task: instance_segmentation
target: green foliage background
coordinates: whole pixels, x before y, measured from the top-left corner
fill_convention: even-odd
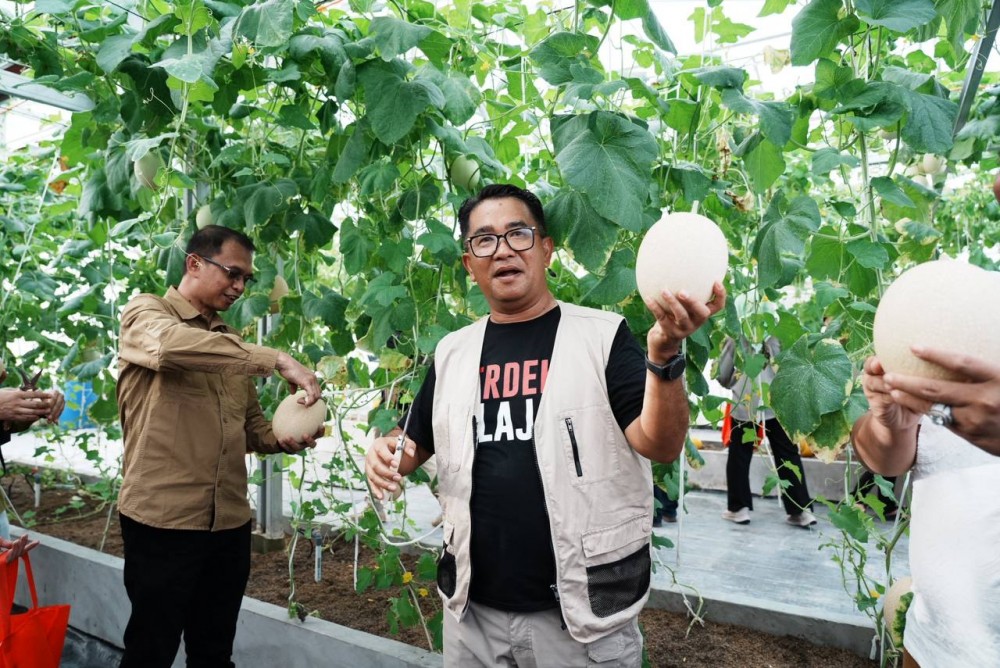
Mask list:
[[[718,421],[723,398],[711,396],[704,376],[725,335],[780,338],[784,348],[770,401],[790,432],[829,452],[842,445],[864,402],[854,376],[870,348],[872,316],[883,288],[904,267],[948,252],[994,269],[1000,209],[989,191],[1000,119],[994,75],[987,75],[969,124],[952,134],[967,59],[966,40],[982,30],[985,6],[977,0],[765,0],[760,13],[786,15],[792,27],[790,50],[771,57],[814,70],[814,79],[783,100],[756,93],[750,74],[711,55],[677,55],[668,33],[689,27],[660,25],[647,0],[429,2],[417,0],[314,3],[307,0],[140,0],[127,5],[83,0],[36,0],[0,17],[0,54],[26,65],[37,83],[93,100],[93,110],[73,114],[64,133],[8,160],[0,170],[0,332],[38,344],[21,363],[50,369],[56,380],[90,379],[101,397],[91,414],[114,428],[114,366],[119,310],[138,291],[162,292],[180,277],[185,239],[195,230],[195,211],[207,205],[216,223],[244,230],[256,240],[259,282],[225,317],[252,337],[279,273],[292,286],[265,344],[295,352],[324,372],[334,390],[374,391],[399,383],[412,392],[438,339],[487,312],[483,297],[460,268],[455,210],[469,192],[449,177],[451,165],[462,155],[478,163],[481,182],[510,181],[540,194],[559,250],[550,284],[558,298],[622,312],[640,336],[652,322],[635,291],[635,251],[644,232],[665,212],[697,209],[719,223],[731,245],[728,309],[688,342],[692,410]],[[698,40],[735,44],[754,30],[727,18],[723,0],[709,0],[690,17]],[[962,174],[958,193],[945,194],[945,174],[920,174],[926,153],[945,157],[947,174]],[[154,189],[137,181],[132,163],[151,152],[160,162]],[[398,417],[386,406],[371,414],[370,425],[385,429]],[[373,374],[358,356],[360,349],[381,361]],[[270,405],[283,391],[273,381],[263,399]]]

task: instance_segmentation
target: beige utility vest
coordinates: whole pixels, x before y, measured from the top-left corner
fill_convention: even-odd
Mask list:
[[[612,413],[604,372],[622,316],[560,302],[561,314],[545,387],[534,422],[534,446],[543,488],[555,557],[558,597],[565,623],[572,637],[581,642],[592,642],[617,629],[638,614],[648,598],[650,579],[650,539],[653,507],[651,463],[631,449]],[[438,586],[446,608],[461,620],[467,607],[471,573],[470,543],[471,529],[470,506],[474,452],[473,419],[479,398],[479,367],[487,317],[443,338],[435,353],[436,386],[433,401],[433,430],[444,519],[444,548],[438,570]]]

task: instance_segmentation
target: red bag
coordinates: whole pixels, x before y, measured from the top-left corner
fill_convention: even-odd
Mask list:
[[[724,417],[721,430],[721,438],[723,446],[728,448],[732,434],[733,420],[731,415],[732,409],[732,404],[726,403],[724,409]],[[757,436],[753,447],[757,448],[762,442],[764,438],[764,425],[762,423],[757,426]]]
[[[70,612],[70,605],[38,606],[36,589],[29,557],[26,553],[21,558],[8,563],[0,564],[0,668],[59,668]],[[31,597],[31,607],[27,612],[14,615],[10,614],[18,575],[18,564],[20,560],[24,561]]]

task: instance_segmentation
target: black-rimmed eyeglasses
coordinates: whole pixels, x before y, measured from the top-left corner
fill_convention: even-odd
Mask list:
[[[231,267],[224,265],[205,256],[199,256],[198,257],[212,265],[217,267],[224,271],[231,282],[242,280],[245,286],[249,286],[255,279],[254,274],[244,274],[241,269]]]
[[[492,256],[498,251],[500,240],[504,239],[511,250],[516,251],[526,251],[533,247],[535,239],[535,227],[519,227],[510,230],[503,234],[485,233],[472,236],[465,242],[474,256],[483,258]]]

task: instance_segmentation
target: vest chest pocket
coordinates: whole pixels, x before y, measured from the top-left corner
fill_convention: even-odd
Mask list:
[[[584,485],[609,479],[618,475],[620,471],[619,450],[615,437],[615,426],[610,409],[606,406],[593,406],[558,414],[558,429],[563,446],[563,452],[570,482],[575,486]]]

